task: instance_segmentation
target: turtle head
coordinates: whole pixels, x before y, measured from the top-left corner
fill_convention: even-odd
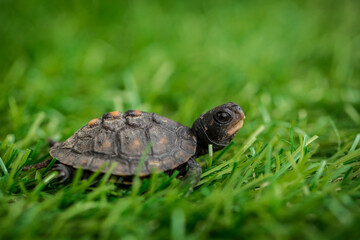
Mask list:
[[[228,145],[243,125],[243,121],[245,117],[244,113],[240,106],[233,102],[229,102],[214,108],[207,112],[201,115],[192,125],[192,129],[195,134],[197,138],[197,157],[208,153],[208,145],[211,144],[213,145],[213,150],[217,151],[223,148]]]

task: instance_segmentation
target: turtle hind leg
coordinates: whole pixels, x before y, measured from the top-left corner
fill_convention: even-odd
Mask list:
[[[52,161],[52,158],[48,159],[44,161],[31,165],[23,167],[22,170],[23,171],[27,171],[33,168],[35,169],[39,169],[44,168]]]
[[[186,173],[183,179],[183,187],[185,187],[188,191],[187,190],[187,195],[188,195],[192,192],[194,187],[199,183],[202,172],[202,168],[201,167],[195,160],[196,159],[190,159],[188,162],[188,168]]]
[[[59,163],[58,163],[54,165],[53,170],[59,171],[58,172],[59,174],[55,177],[60,179],[60,182],[64,182],[69,179],[73,177],[75,170],[73,167],[69,166]]]

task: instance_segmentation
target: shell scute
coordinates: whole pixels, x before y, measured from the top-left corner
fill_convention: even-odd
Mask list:
[[[150,157],[145,160],[148,162],[148,168],[151,172],[158,171],[163,169],[162,162],[163,161],[158,158],[157,158]]]
[[[149,119],[148,115],[142,114],[137,116],[129,115],[128,115],[124,118],[126,118],[126,123],[131,126],[133,127],[140,128],[144,128],[148,127],[151,123],[151,121],[149,121]]]
[[[84,155],[79,155],[74,161],[73,163],[72,163],[74,167],[90,167],[92,162],[94,161],[93,157],[91,157]]]
[[[62,147],[62,148],[66,148],[70,149],[73,148],[76,142],[76,138],[75,135],[71,136],[70,138],[63,142]]]
[[[152,116],[152,120],[159,125],[172,131],[177,131],[179,128],[183,126],[183,125],[170,119],[160,115],[153,113]]]
[[[153,126],[147,131],[149,131],[149,135],[152,143],[152,150],[153,154],[158,155],[164,154],[172,151],[172,149],[176,146],[178,138],[176,134],[176,133],[173,132],[159,126]]]
[[[120,152],[125,155],[137,157],[141,157],[145,151],[147,145],[145,133],[142,129],[137,129],[127,128],[120,131],[120,146],[121,144]]]
[[[117,163],[117,165],[116,165],[114,170],[113,171],[114,174],[119,175],[125,176],[128,175],[129,172],[131,172],[130,169],[130,164],[127,160],[124,160],[120,161],[116,161]]]
[[[107,132],[102,132],[95,136],[94,143],[94,152],[100,153],[108,155],[116,155],[116,143],[114,140],[115,137],[116,139],[115,133]]]
[[[102,122],[102,127],[111,131],[116,132],[120,131],[121,129],[127,126],[124,118],[121,118],[117,119],[107,119]]]
[[[76,142],[73,148],[76,152],[81,153],[91,152],[93,149],[93,142],[92,138],[88,137],[83,137],[85,138],[79,138]]]
[[[194,154],[194,143],[190,141],[182,141],[180,146],[181,148],[182,149],[188,153],[193,154]]]

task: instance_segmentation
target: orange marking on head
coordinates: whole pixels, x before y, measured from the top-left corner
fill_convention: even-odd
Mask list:
[[[110,115],[114,118],[119,118],[121,116],[121,112],[119,111],[114,111],[110,112]]]
[[[231,135],[237,132],[243,125],[243,120],[240,120],[240,121],[226,132],[230,135]]]
[[[100,121],[98,118],[97,118],[90,120],[88,123],[88,125],[92,127],[98,125]]]

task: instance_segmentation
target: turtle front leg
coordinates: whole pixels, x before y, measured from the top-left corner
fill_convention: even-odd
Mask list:
[[[69,166],[59,163],[58,163],[54,165],[53,169],[59,172],[59,173],[56,177],[56,178],[60,178],[60,182],[64,182],[69,179],[74,175],[75,169],[73,167]]]
[[[193,188],[199,183],[202,172],[202,168],[193,158],[188,161],[188,169],[184,177],[183,182],[183,186],[189,189],[188,190],[188,195],[191,191],[192,193]]]

